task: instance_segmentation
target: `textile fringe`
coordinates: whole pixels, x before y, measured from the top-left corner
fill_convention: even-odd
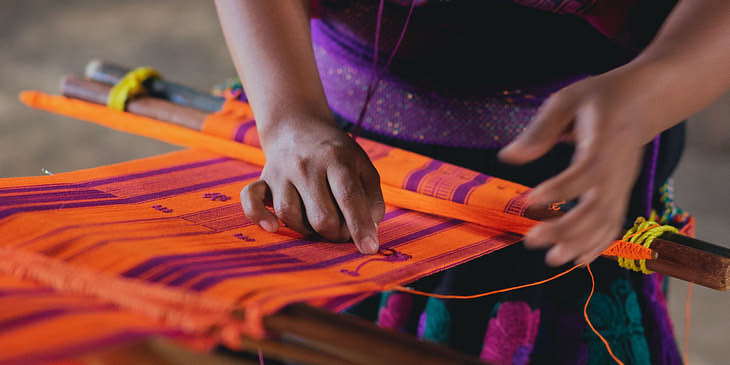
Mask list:
[[[10,248],[0,248],[0,272],[20,278],[32,280],[48,286],[55,290],[94,297],[115,304],[121,308],[145,315],[158,320],[162,323],[180,329],[186,333],[212,338],[219,338],[228,345],[234,348],[240,347],[240,336],[242,328],[242,321],[236,318],[237,312],[233,303],[225,303],[222,299],[214,301],[203,297],[197,293],[156,286],[129,279],[104,274],[52,259],[39,254],[21,251]]]

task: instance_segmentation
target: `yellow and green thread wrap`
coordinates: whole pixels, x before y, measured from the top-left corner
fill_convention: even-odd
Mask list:
[[[638,217],[635,222],[633,227],[627,231],[622,240],[636,244],[642,245],[644,247],[649,248],[654,239],[666,232],[678,233],[678,229],[669,225],[661,225],[654,221],[646,219],[642,217]],[[651,274],[651,271],[646,268],[646,259],[634,260],[618,257],[618,263],[621,267],[632,270],[641,272],[645,274]]]
[[[112,87],[107,99],[107,107],[114,110],[120,111],[124,111],[129,98],[145,93],[146,91],[143,83],[150,78],[161,78],[161,76],[156,70],[151,67],[146,66],[137,68],[129,72]]]

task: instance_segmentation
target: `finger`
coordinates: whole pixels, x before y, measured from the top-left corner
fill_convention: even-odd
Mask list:
[[[525,246],[529,248],[544,248],[553,244],[577,239],[589,235],[596,227],[601,226],[602,221],[600,215],[596,216],[595,212],[599,211],[602,196],[599,195],[596,190],[592,190],[583,195],[578,205],[561,217],[538,225],[532,228],[525,236]]]
[[[611,223],[615,220],[609,218],[606,223],[601,221],[601,210],[593,209],[585,219],[592,222],[588,231],[585,231],[569,239],[561,240],[557,241],[556,246],[562,247],[551,254],[549,250],[546,260],[547,264],[558,266],[566,263],[572,260],[583,263],[591,261],[600,254],[611,241],[611,235],[616,233],[611,229],[613,225],[619,223]]]
[[[270,199],[271,193],[269,188],[265,181],[259,180],[245,186],[240,193],[241,202],[244,213],[251,221],[260,226],[265,230],[269,232],[276,232],[279,227],[279,222],[275,215],[270,212],[266,207],[265,202]]]
[[[599,158],[584,151],[577,151],[575,160],[569,167],[559,174],[543,182],[530,191],[528,195],[528,201],[537,204],[543,204],[555,201],[566,201],[574,199],[587,191],[590,187],[598,184],[604,179],[606,174],[601,171],[602,166]]]
[[[274,210],[277,217],[287,225],[291,229],[304,235],[310,235],[314,232],[306,226],[304,212],[299,194],[294,186],[290,183],[284,183],[279,187],[272,189]]]
[[[359,177],[351,173],[349,169],[335,167],[328,169],[327,176],[331,190],[342,213],[352,238],[357,248],[363,253],[372,254],[377,252],[379,246],[377,234],[377,228],[370,213],[371,211],[363,188]]]
[[[314,231],[327,240],[338,242],[349,240],[349,233],[345,224],[338,211],[331,193],[325,175],[319,178],[309,179],[306,184],[299,184],[299,189],[306,214],[307,221]]]
[[[383,218],[385,213],[385,204],[380,185],[380,178],[378,172],[374,167],[370,166],[370,168],[363,169],[361,173],[361,180],[367,201],[370,202],[370,213],[373,221],[377,226]]]
[[[618,229],[611,227],[606,227],[601,233],[598,237],[599,239],[597,243],[593,247],[593,248],[578,256],[576,260],[575,259],[576,264],[587,264],[592,262],[602,254],[605,249],[609,247],[612,242],[617,238],[618,233]]]
[[[534,160],[548,152],[561,138],[567,131],[574,116],[574,98],[565,92],[558,92],[547,100],[541,107],[537,114],[522,133],[513,141],[501,150],[498,155],[501,161],[513,164],[523,164]]]
[[[549,249],[545,257],[545,261],[548,266],[555,267],[560,266],[572,260],[573,257],[572,254],[565,244],[558,244]]]

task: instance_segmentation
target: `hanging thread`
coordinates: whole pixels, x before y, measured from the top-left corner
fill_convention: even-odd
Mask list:
[[[398,39],[387,61],[381,70],[377,72],[377,66],[379,57],[379,50],[380,30],[382,22],[384,6],[384,0],[380,0],[377,15],[372,65],[371,68],[371,78],[366,93],[366,97],[353,130],[351,134],[353,139],[357,139],[368,107],[371,99],[377,89],[377,87],[384,73],[388,68],[401,44],[416,4],[416,0],[411,0],[410,4],[409,11]]]
[[[611,357],[618,364],[625,365],[613,352],[608,342],[593,325],[589,319],[587,311],[590,301],[595,290],[595,278],[589,264],[587,265],[576,265],[566,270],[548,278],[535,282],[477,294],[469,295],[454,295],[431,293],[425,292],[402,286],[395,286],[392,290],[431,298],[465,300],[479,298],[495,294],[507,292],[534,286],[541,285],[561,277],[583,266],[585,267],[590,277],[591,283],[591,288],[583,308],[583,312],[584,318],[589,327],[596,336],[602,341]]]

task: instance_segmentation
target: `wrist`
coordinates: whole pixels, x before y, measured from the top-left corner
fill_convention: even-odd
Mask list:
[[[615,70],[621,74],[626,83],[629,96],[633,100],[631,114],[640,118],[642,125],[640,139],[645,143],[649,143],[657,135],[688,117],[687,109],[689,100],[686,96],[680,76],[684,73],[668,59],[652,59],[639,57],[633,61]]]

